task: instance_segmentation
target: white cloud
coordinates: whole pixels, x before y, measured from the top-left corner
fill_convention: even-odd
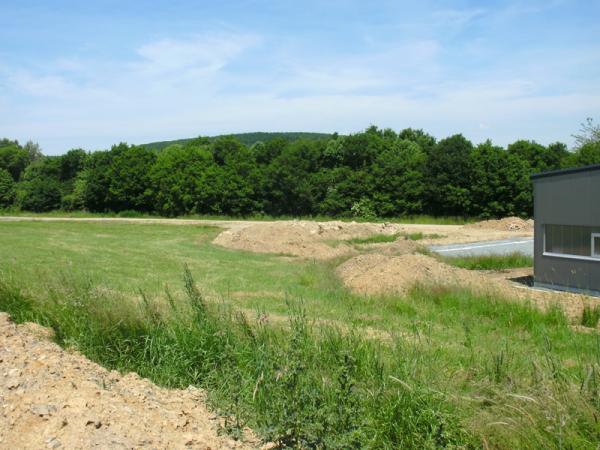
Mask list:
[[[262,130],[357,131],[372,123],[397,129],[409,126],[423,128],[439,136],[460,132],[477,142],[491,136],[502,145],[525,136],[546,142],[566,138],[584,118],[600,110],[600,90],[593,84],[563,83],[564,89],[549,95],[545,87],[559,85],[569,74],[547,55],[536,55],[536,72],[519,66],[498,74],[493,68],[466,76],[448,64],[443,42],[432,38],[390,40],[369,51],[326,56],[316,54],[303,57],[278,50],[277,43],[246,33],[213,33],[181,39],[165,39],[147,43],[133,50],[128,61],[106,61],[63,58],[53,62],[43,62],[35,70],[18,68],[0,70],[0,115],[3,119],[0,134],[25,140],[39,140],[44,149],[56,153],[78,146],[96,149],[123,140],[136,143],[198,135]],[[464,14],[446,12],[455,22],[466,23],[484,12],[472,11]],[[590,48],[572,58],[583,63],[590,60]],[[252,59],[254,70],[239,70],[240,61]]]
[[[196,36],[187,40],[180,40],[166,39],[144,45],[137,49],[138,55],[142,57],[142,61],[135,64],[135,67],[153,74],[158,74],[166,72],[178,72],[192,69],[195,73],[210,72],[215,72],[221,69],[229,62],[245,50],[257,44],[259,39],[253,35],[232,35],[218,34],[212,35]]]

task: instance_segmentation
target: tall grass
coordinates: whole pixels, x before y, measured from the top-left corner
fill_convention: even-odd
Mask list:
[[[446,257],[441,257],[442,261],[451,265],[471,270],[497,270],[515,268],[533,267],[533,258],[518,252],[514,252],[506,255],[486,255],[468,256]]]
[[[287,301],[289,321],[283,327],[262,317],[251,318],[223,304],[207,302],[188,269],[184,269],[181,294],[166,292],[164,296],[150,296],[141,291],[135,300],[99,287],[83,278],[73,279],[65,275],[48,283],[45,294],[30,294],[6,274],[0,274],[0,309],[8,311],[16,321],[35,321],[54,328],[59,345],[76,347],[85,355],[111,369],[134,371],[162,385],[181,388],[193,384],[208,390],[210,401],[224,420],[225,431],[238,436],[245,425],[253,427],[264,439],[291,448],[595,448],[600,439],[600,342],[594,361],[583,360],[573,368],[566,368],[544,331],[551,327],[566,340],[573,339],[565,319],[558,311],[541,312],[497,299],[444,288],[419,287],[410,294],[410,301],[448,311],[449,321],[462,320],[454,311],[468,311],[472,320],[510,329],[512,334],[531,333],[544,341],[542,353],[522,355],[507,342],[498,344],[491,353],[480,353],[468,321],[463,321],[464,334],[453,345],[460,346],[460,365],[449,364],[447,350],[429,346],[431,324],[415,322],[413,336],[400,335],[385,343],[365,336],[359,328],[315,325],[306,315],[302,301]],[[382,307],[395,309],[399,315],[409,313],[406,301],[390,299]]]
[[[441,395],[414,381],[404,382],[410,371],[407,360],[400,359],[391,364],[385,361],[379,344],[363,338],[354,332],[327,327],[316,328],[307,320],[301,303],[289,303],[290,318],[288,326],[283,328],[255,322],[223,305],[207,305],[187,269],[184,274],[185,301],[156,302],[140,292],[139,302],[135,303],[84,283],[67,283],[63,280],[50,288],[46,300],[35,299],[6,279],[0,280],[0,308],[9,312],[16,321],[36,321],[54,329],[58,343],[64,346],[76,346],[83,354],[109,368],[126,372],[133,371],[162,385],[181,388],[193,384],[209,390],[211,402],[224,419],[228,433],[238,436],[245,425],[250,425],[265,439],[287,448],[433,448],[463,446],[472,447],[476,444],[460,423],[461,413]]]

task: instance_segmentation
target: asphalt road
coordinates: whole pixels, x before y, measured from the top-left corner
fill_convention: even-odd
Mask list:
[[[515,252],[519,252],[529,256],[533,256],[533,238],[521,237],[508,240],[485,241],[463,244],[441,245],[435,245],[429,246],[429,249],[444,256],[470,256],[493,255],[500,255],[509,254]]]

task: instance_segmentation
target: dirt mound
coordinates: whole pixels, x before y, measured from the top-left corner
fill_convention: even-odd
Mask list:
[[[476,274],[465,269],[456,268],[443,263],[432,257],[420,254],[408,254],[397,256],[390,256],[379,254],[366,254],[354,257],[337,268],[337,274],[343,281],[345,285],[354,291],[363,294],[380,294],[391,293],[404,294],[417,283],[440,283],[449,284],[466,283],[471,284],[480,282],[481,278]]]
[[[213,243],[229,248],[264,253],[269,253],[298,256],[319,259],[327,259],[355,252],[353,247],[343,242],[350,239],[367,237],[376,234],[386,234],[391,235],[397,232],[400,226],[392,224],[377,224],[334,221],[328,222],[294,221],[282,221],[254,224],[247,227],[227,230],[218,235]],[[340,241],[333,245],[331,241]]]
[[[417,243],[409,239],[400,237],[393,242],[389,243],[384,243],[370,244],[363,246],[366,251],[384,255],[400,255],[413,253],[420,247]]]
[[[71,449],[94,448],[190,448],[215,449],[252,448],[248,445],[218,435],[218,419],[205,407],[203,391],[191,387],[186,390],[169,390],[160,388],[134,374],[123,376],[114,371],[110,372],[76,353],[66,352],[55,344],[42,339],[39,335],[51,336],[39,326],[13,324],[5,313],[0,313],[0,369],[3,375],[0,379],[0,399],[2,406],[0,425],[0,448],[14,449],[67,448]]]
[[[465,228],[475,228],[502,231],[533,232],[534,224],[533,219],[525,220],[518,217],[507,217],[507,218],[492,220],[486,220],[466,225]]]

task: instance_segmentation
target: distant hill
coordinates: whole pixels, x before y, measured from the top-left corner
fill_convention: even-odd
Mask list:
[[[304,132],[252,132],[250,133],[244,133],[209,137],[210,140],[214,140],[224,136],[232,136],[236,138],[242,143],[247,146],[251,146],[257,142],[267,142],[276,139],[281,138],[291,142],[303,139],[308,140],[318,140],[331,138],[333,134]],[[194,139],[195,138],[185,138],[187,139],[182,139],[167,141],[162,141],[143,144],[147,148],[158,151],[170,145],[177,144],[184,144]]]

